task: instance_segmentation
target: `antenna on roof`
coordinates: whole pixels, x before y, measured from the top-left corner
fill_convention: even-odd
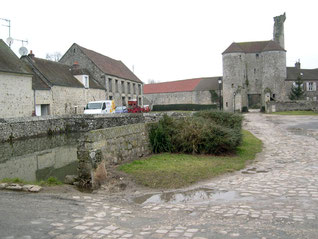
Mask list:
[[[132,70],[134,74],[134,65],[132,65]]]
[[[0,18],[0,20],[6,21],[8,24],[9,25],[1,25],[7,27],[8,27],[9,32],[9,36],[6,40],[6,41],[10,48],[13,42],[13,38],[11,36],[11,20],[2,18]]]

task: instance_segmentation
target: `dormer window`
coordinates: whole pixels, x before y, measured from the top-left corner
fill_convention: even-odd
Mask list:
[[[83,76],[84,86],[85,88],[89,88],[89,77],[86,75]]]

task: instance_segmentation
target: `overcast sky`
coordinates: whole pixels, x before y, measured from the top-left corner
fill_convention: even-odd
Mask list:
[[[287,51],[287,66],[293,66],[296,60],[300,59],[303,68],[318,68],[318,27],[317,0],[262,1],[234,0],[224,0],[220,1],[204,0],[102,0],[62,0],[47,1],[35,0],[9,0],[1,1],[0,18],[11,19],[11,34],[13,38],[30,41],[24,45],[35,53],[36,57],[45,58],[47,53],[61,52],[62,56],[74,42],[84,47],[118,60],[122,60],[131,70],[134,65],[134,72],[146,84],[150,79],[159,82],[187,79],[198,77],[222,75],[222,52],[233,42],[271,40],[273,33],[273,17],[286,12],[285,31],[285,47]],[[5,21],[0,21],[0,38],[5,40],[8,36],[8,29]],[[17,53],[21,46],[21,42],[15,41],[11,48]]]

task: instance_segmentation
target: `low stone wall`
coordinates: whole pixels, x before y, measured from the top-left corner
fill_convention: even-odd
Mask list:
[[[68,132],[86,132],[91,130],[139,123],[145,123],[145,117],[141,114],[114,114],[112,115],[78,115],[56,116],[30,117],[20,118],[0,119],[0,142],[10,141],[14,140],[27,138],[42,135],[49,135]]]
[[[98,115],[76,115],[54,116],[32,117],[13,118],[5,119],[0,119],[0,142],[10,141],[44,135],[49,135],[68,132],[86,132],[91,130],[100,129],[133,124],[158,121],[166,113],[146,113],[142,114],[120,114]],[[173,117],[183,117],[190,114],[188,113],[168,112],[167,114]]]
[[[290,111],[295,111],[299,110],[304,111],[318,111],[318,102],[316,101],[307,101],[301,100],[303,101],[286,101],[282,102],[276,101],[270,101],[266,103],[266,112],[269,113],[275,112]]]
[[[149,142],[147,126],[144,122],[138,124],[128,125],[104,129],[90,131],[81,136],[79,141],[77,155],[79,162],[79,172],[78,176],[81,185],[96,188],[106,180],[107,172],[107,166],[137,159],[150,154]]]

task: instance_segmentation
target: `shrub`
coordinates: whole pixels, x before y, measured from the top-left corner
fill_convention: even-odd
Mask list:
[[[215,123],[228,128],[234,129],[241,130],[242,123],[243,117],[240,115],[227,112],[217,111],[203,111],[199,112],[195,112],[194,116],[212,120]]]
[[[216,104],[203,105],[199,104],[170,104],[168,105],[154,105],[153,107],[153,111],[172,111],[176,110],[191,111],[210,110],[218,108]]]
[[[215,118],[206,116],[210,114],[205,113],[203,117],[188,117],[180,119],[175,119],[165,115],[163,119],[156,123],[151,124],[149,132],[150,141],[153,153],[168,152],[197,153],[212,154],[217,154],[230,152],[234,152],[237,146],[240,144],[242,136],[240,130],[242,126],[235,125],[242,121],[241,117],[236,116],[236,120],[228,121],[224,119],[219,121],[226,125],[230,125],[232,127],[225,127],[224,125],[220,125],[215,122]],[[217,117],[216,119],[223,119]],[[229,114],[231,117],[233,114]]]
[[[173,132],[173,119],[169,117],[165,114],[163,117],[158,123],[154,123],[150,124],[149,129],[149,137],[152,148],[153,153],[167,152],[171,152],[173,147],[172,143],[171,142],[171,135]]]
[[[240,144],[241,140],[241,134],[237,130],[233,130],[216,124],[213,121],[198,117],[189,117],[182,119],[178,120],[175,128],[178,129],[175,134],[173,134],[171,140],[174,146],[175,152],[187,153],[210,154],[217,154],[231,152],[235,151],[236,147]]]

